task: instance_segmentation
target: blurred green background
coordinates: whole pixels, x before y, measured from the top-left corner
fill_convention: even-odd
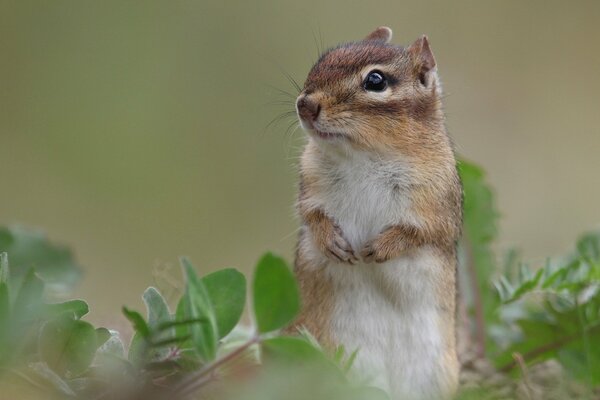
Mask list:
[[[69,244],[87,270],[78,292],[91,301],[93,319],[114,314],[121,304],[139,305],[139,295],[152,281],[155,268],[176,264],[177,256],[186,254],[206,271],[233,265],[248,272],[262,251],[270,249],[292,259],[297,226],[293,210],[297,181],[295,164],[304,139],[301,131],[286,135],[287,122],[267,128],[268,123],[287,108],[272,103],[283,99],[275,88],[293,91],[282,70],[302,82],[317,55],[317,41],[329,45],[361,38],[374,28],[386,24],[394,29],[394,42],[407,44],[425,32],[431,40],[445,88],[448,125],[461,155],[483,165],[497,191],[502,217],[501,248],[520,246],[528,259],[543,260],[545,256],[565,253],[578,233],[598,226],[600,219],[599,197],[600,99],[600,1],[405,2],[289,1],[16,1],[0,0],[0,224],[19,223],[44,229],[54,241]]]

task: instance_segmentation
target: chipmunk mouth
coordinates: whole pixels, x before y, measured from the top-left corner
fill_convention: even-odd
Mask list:
[[[337,133],[322,131],[314,128],[313,133],[319,138],[325,140],[346,139],[348,139],[346,135],[341,133]]]

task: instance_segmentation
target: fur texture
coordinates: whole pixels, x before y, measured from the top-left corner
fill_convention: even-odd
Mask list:
[[[456,268],[456,242],[460,235],[462,212],[462,194],[451,143],[445,129],[436,64],[425,36],[407,48],[390,45],[391,29],[382,27],[371,34],[364,41],[343,45],[326,52],[311,70],[297,104],[300,121],[310,136],[301,160],[301,183],[298,207],[302,225],[295,266],[303,299],[303,309],[294,327],[304,326],[329,349],[342,344],[350,351],[359,349],[355,367],[358,373],[370,376],[374,383],[390,391],[395,399],[437,399],[449,396],[454,392],[458,379],[455,328]],[[386,77],[385,91],[365,90],[365,78],[372,71],[378,71]]]

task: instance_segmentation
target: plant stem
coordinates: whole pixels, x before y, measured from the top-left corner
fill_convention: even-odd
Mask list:
[[[190,374],[177,385],[173,391],[174,395],[183,397],[192,393],[204,385],[213,378],[212,373],[216,372],[216,369],[240,356],[245,351],[254,344],[259,343],[260,339],[258,335],[256,335],[250,340],[221,358],[207,365],[196,373]]]
[[[526,361],[530,361],[543,354],[550,351],[555,350],[579,338],[581,334],[577,333],[569,336],[567,336],[553,342],[545,344],[527,352],[522,355],[523,359]],[[508,372],[518,364],[514,360],[510,362],[499,368],[499,372]],[[593,327],[588,327],[587,332],[589,334],[596,333],[596,331],[600,334],[600,325],[597,325]]]
[[[525,384],[526,392],[528,400],[534,400],[533,392],[531,388],[529,377],[526,366],[523,356],[519,353],[515,352],[512,356],[514,360],[519,366],[521,370],[524,384]]]

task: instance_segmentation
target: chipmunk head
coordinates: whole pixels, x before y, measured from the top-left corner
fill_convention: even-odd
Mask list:
[[[386,27],[379,27],[362,41],[341,45],[324,53],[313,67],[296,102],[297,112],[302,126],[316,140],[335,144],[344,143],[360,148],[402,147],[417,142],[431,124],[443,124],[440,99],[441,95],[436,69],[436,62],[425,35],[406,48],[390,44],[392,30]]]

